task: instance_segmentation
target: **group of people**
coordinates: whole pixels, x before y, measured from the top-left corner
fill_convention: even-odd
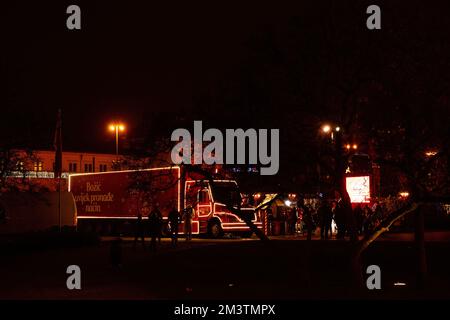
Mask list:
[[[377,203],[372,208],[367,205],[363,207],[361,204],[357,204],[352,210],[353,217],[347,215],[341,204],[336,201],[331,201],[331,207],[327,202],[323,201],[317,212],[319,222],[321,231],[321,238],[326,239],[331,238],[332,232],[332,222],[335,222],[337,231],[336,238],[341,239],[350,234],[350,230],[351,224],[354,223],[356,228],[356,233],[359,235],[369,234],[380,222],[383,218],[383,210],[381,205]],[[355,220],[352,223],[351,218]]]
[[[161,243],[161,239],[165,226],[161,211],[160,211],[158,206],[154,206],[152,210],[148,210],[148,206],[144,205],[142,211],[145,213],[149,212],[147,216],[147,224],[144,224],[142,212],[138,213],[135,228],[135,232],[134,247],[140,238],[141,240],[142,246],[145,247],[145,237],[147,233],[150,238],[150,248],[152,251],[156,251],[157,245]],[[183,223],[185,239],[189,242],[192,238],[192,223],[195,213],[194,209],[190,206],[184,209],[181,213],[174,207],[168,214],[168,231],[172,240],[172,245],[176,247],[177,243],[179,230],[179,225]]]
[[[337,228],[337,238],[343,238],[346,233],[347,222],[346,220],[345,213],[341,206],[335,201],[331,202],[331,207],[327,202],[323,201],[320,206],[317,212],[319,222],[320,226],[321,239],[326,239],[331,238],[333,232],[332,227],[333,219],[335,223]]]
[[[275,225],[280,225],[282,229],[278,231],[282,234],[292,235],[303,229],[303,231],[310,230],[309,234],[312,232],[314,223],[311,214],[311,210],[300,200],[296,206],[285,209],[284,207],[281,211],[278,211],[274,214],[271,207],[266,209],[267,223],[267,234],[272,235],[277,234],[277,231],[275,229]]]
[[[351,210],[351,217],[348,210],[347,212],[339,201],[322,201],[317,210],[299,200],[296,207],[291,207],[278,214],[277,220],[270,207],[266,210],[267,220],[267,233],[270,235],[277,234],[274,228],[277,221],[281,222],[286,227],[281,230],[281,234],[286,234],[291,235],[300,232],[305,235],[310,239],[315,230],[319,227],[321,239],[328,239],[332,237],[334,231],[336,231],[336,238],[341,239],[347,236],[353,236],[350,228],[355,227],[357,235],[364,235],[370,233],[380,222],[384,216],[384,211],[381,204],[375,203],[373,207],[367,205],[363,206],[359,204]],[[335,228],[332,227],[334,222]]]

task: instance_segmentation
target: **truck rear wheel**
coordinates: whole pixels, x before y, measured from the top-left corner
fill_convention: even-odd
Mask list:
[[[223,236],[223,230],[220,221],[216,220],[212,220],[208,225],[208,234],[210,238],[215,238],[215,239],[219,238]]]

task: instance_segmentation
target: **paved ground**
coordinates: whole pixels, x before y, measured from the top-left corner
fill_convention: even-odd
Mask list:
[[[409,242],[414,241],[414,233],[404,233],[396,232],[394,233],[385,233],[380,236],[376,241],[404,241]],[[450,231],[430,231],[425,233],[425,241],[430,242],[450,242]],[[305,236],[300,234],[295,235],[281,236],[274,236],[270,237],[271,239],[284,240],[305,240]],[[314,240],[320,240],[320,235],[315,235],[311,238]],[[336,240],[335,235],[329,240]]]
[[[213,239],[203,238],[197,237],[193,239],[194,243],[222,243],[225,241],[229,242],[244,241],[249,241],[260,240],[254,235],[250,238],[242,238],[238,236],[228,234],[222,239]],[[414,241],[414,233],[404,233],[396,232],[394,233],[385,233],[380,236],[376,241],[404,241],[409,242]],[[450,242],[450,231],[431,231],[425,233],[425,240],[428,242]],[[277,240],[306,240],[306,236],[303,234],[294,234],[296,235],[291,235],[269,236],[270,239]],[[321,240],[319,233],[312,235],[312,240]],[[102,237],[102,241],[108,241],[114,239],[111,237]],[[134,239],[131,237],[124,237],[123,239],[127,241],[131,241]],[[334,234],[330,240],[337,240]],[[168,237],[162,240],[165,241],[169,241]],[[183,239],[179,239],[180,243],[185,241]]]
[[[353,293],[349,289],[351,275],[349,264],[349,243],[342,241],[296,241],[303,238],[274,237],[268,245],[256,239],[231,239],[219,240],[195,239],[191,242],[180,241],[177,248],[171,248],[169,240],[165,238],[155,254],[138,245],[136,249],[127,237],[122,245],[123,266],[118,269],[110,266],[110,239],[105,237],[99,245],[83,248],[57,249],[18,255],[0,257],[0,299],[244,299],[268,298],[273,299],[321,298],[353,298],[357,297],[380,298],[449,298],[450,276],[450,241],[428,242],[427,249],[429,272],[428,290],[420,293],[414,289],[415,279],[415,248],[411,242],[406,241],[410,236],[398,235],[396,239],[383,239],[374,244],[364,256],[364,264],[378,264],[382,271],[382,291],[376,292]],[[82,290],[69,291],[66,287],[66,267],[72,264],[79,265],[82,271]],[[434,236],[443,240],[447,235]],[[405,286],[394,286],[403,282]]]

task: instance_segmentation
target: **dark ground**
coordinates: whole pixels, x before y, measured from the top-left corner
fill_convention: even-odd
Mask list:
[[[123,242],[123,265],[121,269],[113,269],[109,263],[110,241],[104,241],[97,245],[88,247],[63,249],[59,248],[38,252],[1,256],[0,274],[1,278],[0,299],[274,299],[278,300],[327,298],[336,299],[359,298],[377,298],[412,299],[433,298],[450,299],[450,242],[427,242],[428,269],[428,288],[424,291],[415,290],[415,250],[412,242],[379,241],[373,244],[364,256],[364,265],[375,264],[380,266],[382,274],[382,290],[357,293],[350,291],[351,275],[349,264],[349,243],[340,241],[312,241],[310,245],[310,258],[308,259],[308,242],[298,240],[272,240],[268,245],[256,240],[207,240],[195,239],[190,245],[181,240],[178,249],[172,249],[166,239],[158,252],[153,254],[139,246],[134,250],[130,241]],[[66,267],[72,264],[80,265],[82,275],[82,289],[69,291],[66,287]],[[406,286],[394,286],[394,282],[403,282]]]

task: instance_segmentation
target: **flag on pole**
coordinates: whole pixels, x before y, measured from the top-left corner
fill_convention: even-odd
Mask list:
[[[62,169],[62,124],[61,113],[61,109],[59,109],[58,112],[54,139],[55,159],[55,163],[54,170],[55,178],[59,178],[61,177]]]

